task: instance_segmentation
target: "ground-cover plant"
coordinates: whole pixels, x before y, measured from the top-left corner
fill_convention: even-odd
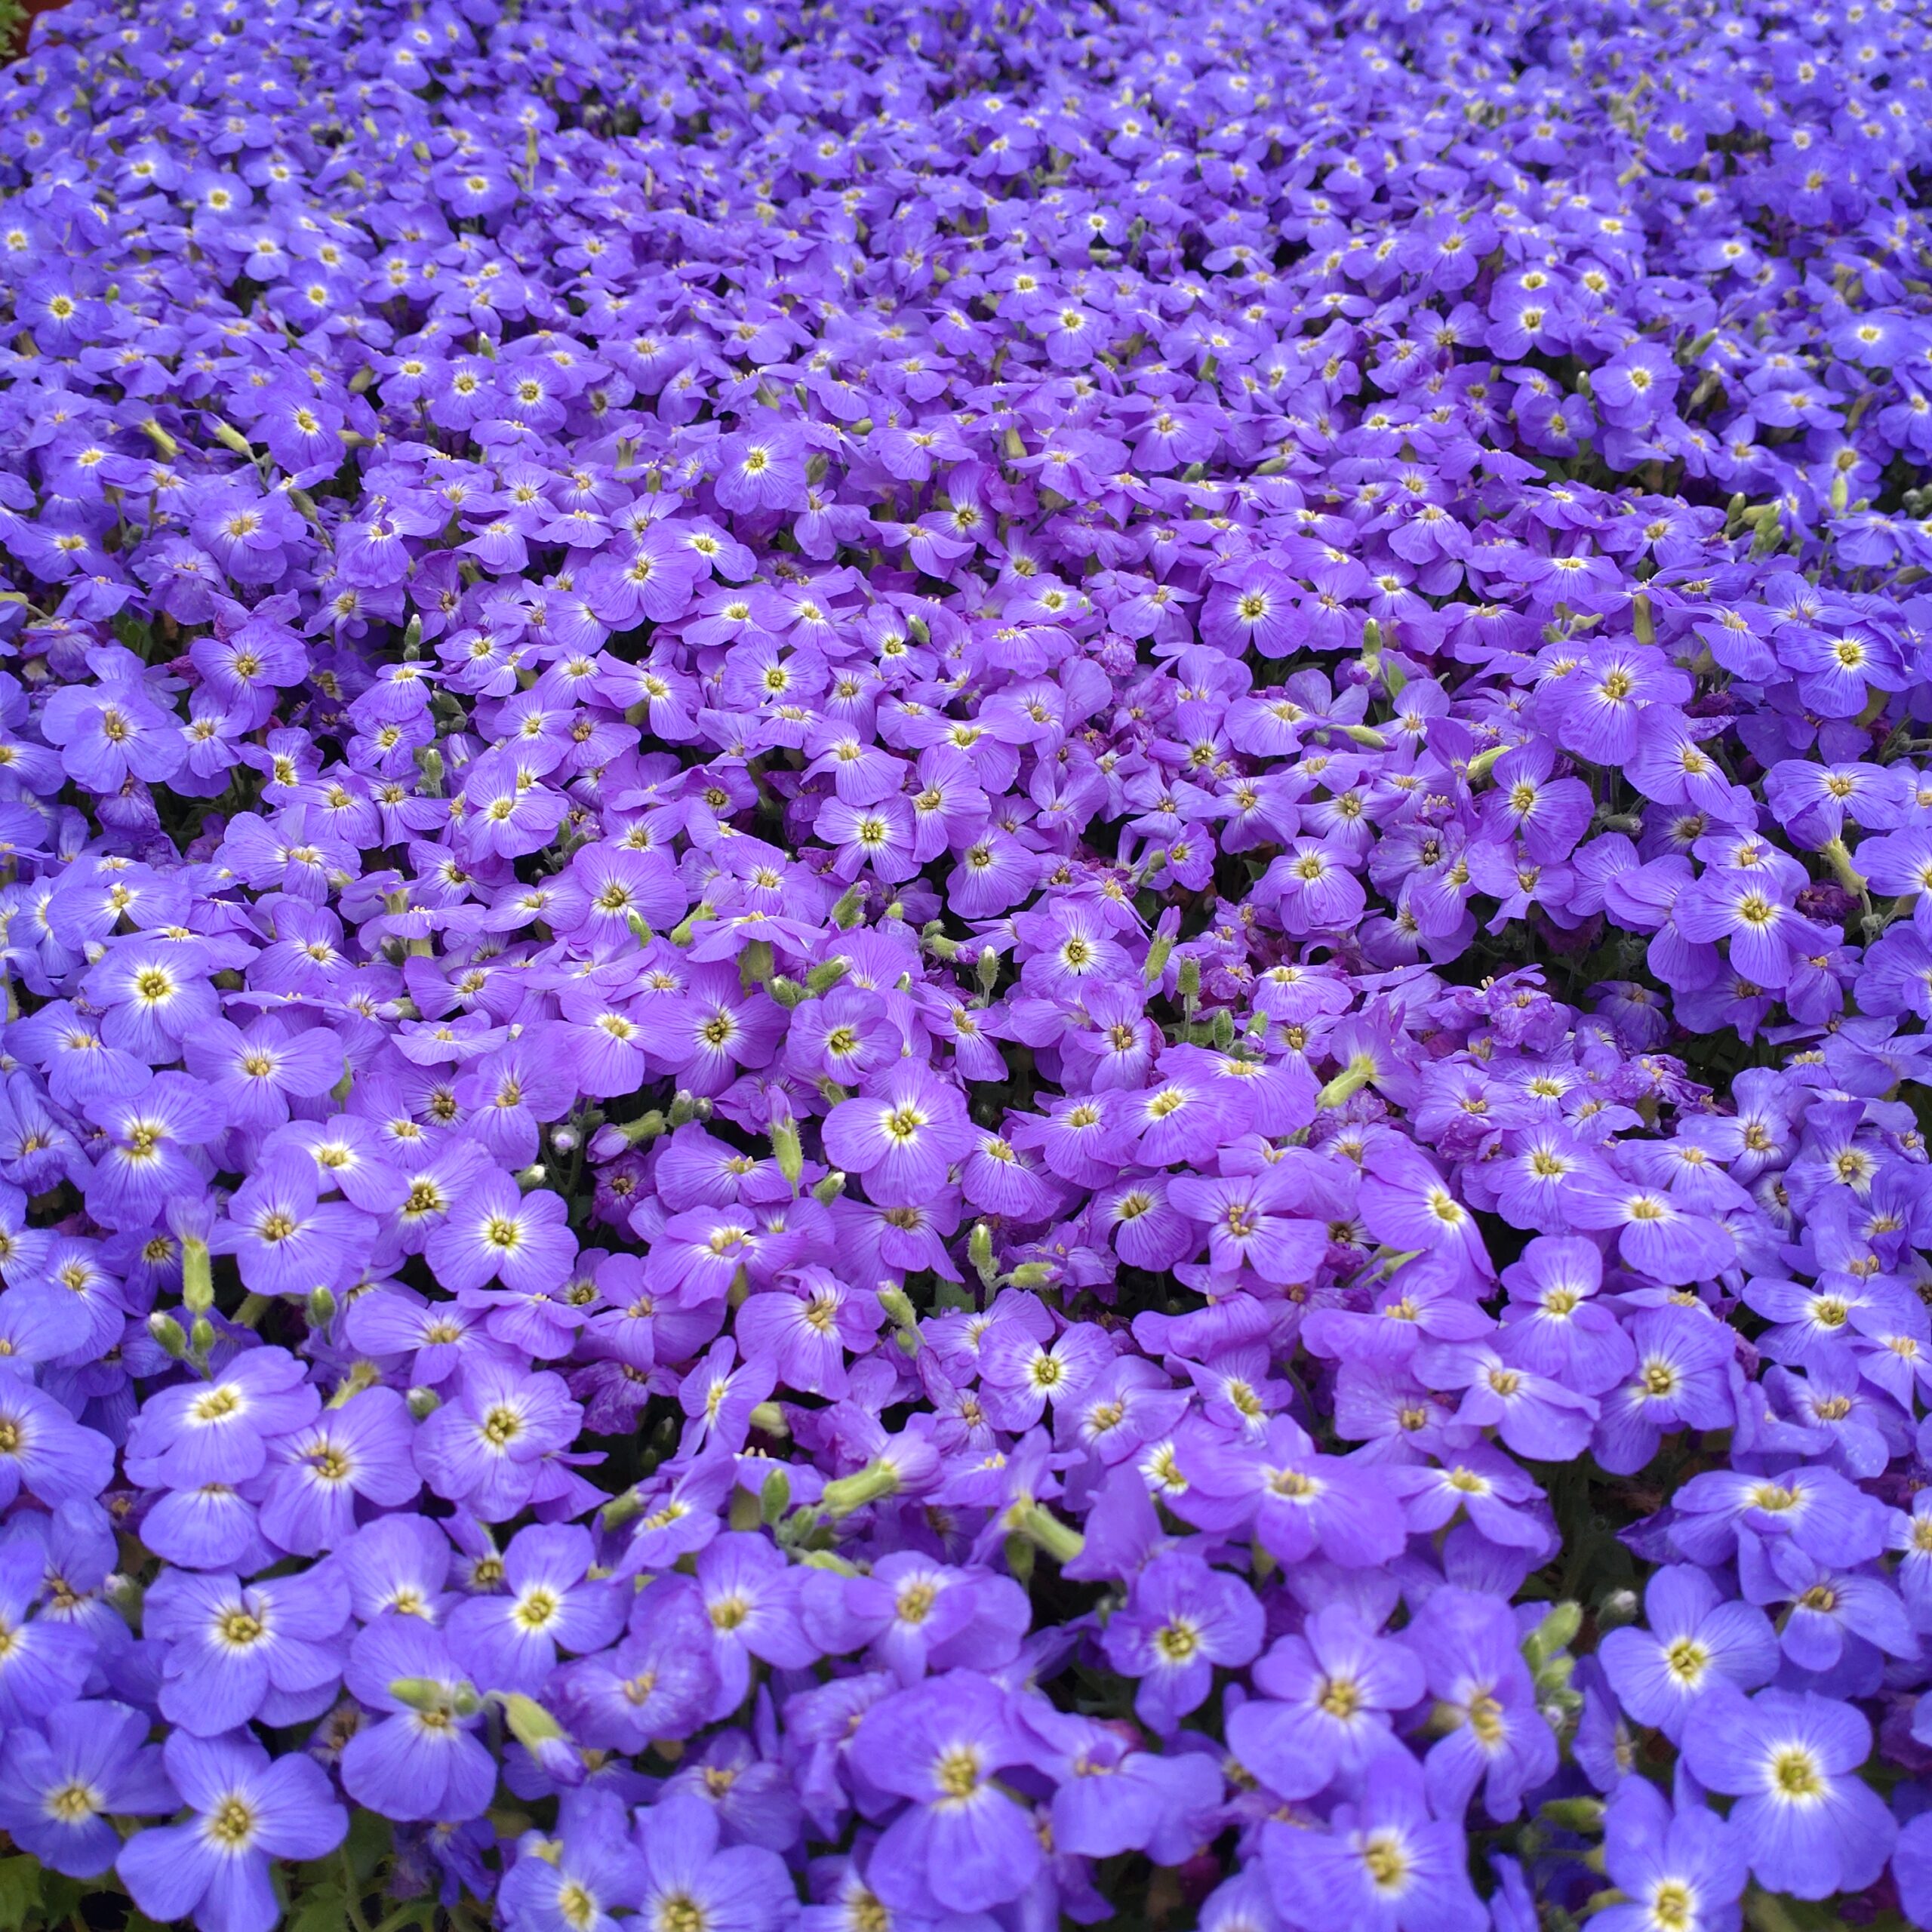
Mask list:
[[[1072,5],[75,0],[0,82],[0,1924],[596,1932],[1044,1932],[1066,1921],[1225,1932],[1712,1932],[1932,1922],[1932,1319],[1925,1023],[1932,1019],[1932,16],[1914,5]]]

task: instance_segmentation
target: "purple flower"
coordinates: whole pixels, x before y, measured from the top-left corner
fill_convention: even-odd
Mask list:
[[[1229,1746],[1242,1765],[1285,1798],[1310,1798],[1327,1787],[1338,1776],[1358,1774],[1391,1743],[1390,1718],[1418,1705],[1424,1694],[1424,1669],[1413,1650],[1379,1635],[1352,1609],[1337,1603],[1316,1611],[1300,1634],[1280,1638],[1254,1666],[1252,1675],[1258,1693],[1229,1714]]]
[[[307,1379],[305,1365],[281,1349],[261,1348],[238,1352],[221,1373],[204,1382],[186,1382],[155,1393],[129,1430],[128,1456],[144,1465],[138,1479],[183,1488],[216,1483],[232,1485],[257,1476],[268,1463],[268,1443],[310,1423],[318,1415],[321,1397]]]
[[[1490,1816],[1503,1822],[1518,1815],[1524,1794],[1543,1783],[1557,1768],[1557,1746],[1518,1646],[1515,1619],[1506,1603],[1480,1592],[1447,1586],[1434,1592],[1404,1635],[1423,1666],[1429,1688],[1452,1726],[1429,1750],[1424,1765],[1432,1808],[1459,1817],[1480,1785]]]
[[[482,1714],[465,1695],[466,1683],[444,1636],[419,1617],[389,1614],[356,1633],[344,1673],[349,1691],[380,1718],[359,1726],[343,1749],[340,1768],[344,1789],[355,1802],[391,1819],[459,1821],[479,1816],[488,1805],[497,1783],[497,1765],[478,1735]],[[392,1687],[400,1682],[411,1691],[408,1703]]]
[[[578,1245],[568,1226],[566,1205],[558,1196],[543,1189],[521,1194],[514,1182],[498,1171],[481,1173],[450,1208],[447,1218],[429,1237],[425,1254],[441,1284],[456,1292],[474,1289],[494,1278],[513,1291],[531,1292],[556,1287],[568,1272]]]
[[[1721,1686],[1703,1701],[1682,1740],[1685,1763],[1704,1786],[1738,1798],[1728,1817],[1757,1881],[1768,1890],[1811,1900],[1864,1888],[1884,1870],[1898,1835],[1898,1826],[1877,1794],[1857,1775],[1872,1752],[1872,1734],[1867,1719],[1849,1704],[1810,1693],[1766,1689],[1750,1699]]]
[[[643,1924],[694,1923],[719,1932],[758,1932],[789,1926],[797,1912],[796,1895],[790,1875],[775,1852],[755,1844],[721,1845],[717,1810],[700,1798],[672,1792],[635,1816],[634,1839],[640,1863],[638,1906]]]
[[[1355,1802],[1337,1806],[1324,1831],[1271,1823],[1263,1831],[1263,1857],[1274,1906],[1287,1923],[1309,1932],[1344,1925],[1367,1928],[1368,1932],[1484,1932],[1488,1916],[1470,1884],[1463,1830],[1454,1818],[1432,1816],[1413,1762],[1394,1756],[1383,1763]]]
[[[1157,1864],[1177,1865],[1192,1855],[1209,1830],[1223,1791],[1220,1768],[1202,1753],[1186,1752],[1164,1755],[1136,1748],[1124,1727],[1103,1723],[1029,1700],[1018,1712],[1021,1721],[1037,1740],[1033,1759],[1057,1783],[1051,1813],[1054,1845],[1059,1854],[1103,1858],[1129,1850],[1146,1850]]]
[[[167,1739],[163,1753],[167,1775],[193,1815],[193,1822],[142,1830],[122,1845],[115,1867],[143,1912],[162,1921],[192,1918],[204,1932],[269,1932],[282,1915],[269,1875],[272,1859],[318,1859],[335,1850],[346,1834],[347,1817],[331,1794],[325,1775],[312,1761],[298,1754],[275,1759],[251,1740],[198,1737],[177,1730]]]
[[[1731,1927],[1739,1924],[1738,1907],[1748,1878],[1748,1854],[1737,1830],[1699,1804],[1672,1810],[1669,1799],[1645,1778],[1633,1775],[1622,1779],[1613,1794],[1604,1820],[1606,1872],[1626,1900],[1611,1904],[1601,1916],[1607,1932],[1647,1932],[1675,1916],[1686,1927]]]
[[[1653,1574],[1644,1592],[1648,1629],[1628,1627],[1607,1632],[1598,1648],[1604,1669],[1624,1709],[1640,1722],[1657,1726],[1675,1742],[1681,1742],[1687,1725],[1697,1720],[1706,1697],[1724,1682],[1749,1691],[1767,1682],[1777,1672],[1777,1641],[1765,1613],[1750,1604],[1724,1601],[1706,1572],[1688,1566],[1667,1565]]]
[[[574,1525],[526,1527],[512,1540],[503,1556],[505,1594],[474,1597],[454,1610],[447,1625],[450,1641],[481,1688],[537,1695],[555,1663],[559,1647],[577,1652],[595,1651],[610,1641],[621,1625],[626,1607],[614,1585],[586,1580],[594,1554],[589,1533]]]
[[[886,1697],[867,1710],[853,1740],[853,1749],[869,1784],[909,1801],[885,1829],[873,1853],[868,1876],[879,1897],[896,1910],[935,1918],[943,1912],[980,1912],[1021,1896],[1041,1866],[1041,1847],[1027,1813],[997,1781],[1000,1771],[1029,1759],[1029,1743],[1008,1710],[1008,1696],[983,1677],[964,1671],[952,1672]]]
[[[869,1196],[881,1206],[911,1206],[931,1199],[945,1182],[950,1163],[963,1158],[974,1143],[963,1103],[955,1091],[915,1066],[894,1071],[875,1094],[841,1102],[826,1118],[823,1131],[827,1156],[841,1167],[864,1180]]]
[[[34,1724],[9,1728],[10,1779],[0,1792],[0,1822],[17,1844],[52,1869],[78,1879],[97,1877],[111,1869],[122,1845],[109,1817],[171,1813],[179,1800],[162,1767],[161,1749],[146,1743],[149,1726],[146,1715],[122,1704],[98,1701],[60,1704]]]
[[[817,1647],[798,1617],[799,1575],[771,1542],[754,1534],[734,1533],[718,1537],[704,1548],[697,1560],[696,1581],[710,1628],[712,1654],[721,1687],[709,1715],[720,1718],[737,1708],[747,1693],[753,1659],[786,1669],[799,1669],[817,1660]]]
[[[398,1508],[416,1500],[421,1482],[411,1454],[414,1426],[403,1400],[393,1389],[377,1386],[359,1390],[340,1406],[332,1406],[309,1423],[276,1437],[269,1446],[272,1468],[260,1513],[262,1532],[279,1547],[294,1554],[313,1555],[338,1547],[355,1534],[357,1498],[380,1508]]]
[[[114,1454],[112,1443],[92,1429],[77,1425],[63,1407],[42,1391],[13,1377],[0,1378],[0,1509],[9,1506],[23,1490],[50,1506],[94,1498],[107,1486],[113,1472]]]
[[[720,1681],[703,1602],[690,1579],[673,1577],[656,1579],[633,1598],[626,1632],[612,1647],[564,1665],[553,1681],[557,1709],[574,1735],[589,1749],[641,1751],[656,1739],[688,1736],[704,1720],[718,1700]]]
[[[1236,1577],[1214,1569],[1191,1552],[1180,1550],[1158,1555],[1134,1580],[1128,1604],[1109,1620],[1103,1639],[1108,1658],[1123,1674],[1139,1679],[1134,1708],[1143,1720],[1164,1735],[1173,1733],[1182,1717],[1204,1702],[1213,1685],[1214,1667],[1236,1668],[1252,1661],[1263,1641],[1264,1616],[1251,1591]]]
[[[355,1272],[376,1226],[372,1218],[343,1203],[319,1201],[320,1178],[315,1161],[292,1147],[272,1153],[229,1201],[228,1217],[211,1232],[208,1244],[214,1251],[235,1254],[244,1282],[253,1292],[269,1296],[337,1288]]]
[[[168,1641],[158,1703],[168,1721],[198,1737],[214,1737],[259,1715],[269,1723],[286,1723],[316,1715],[326,1706],[340,1676],[343,1659],[338,1638],[350,1614],[347,1586],[337,1572],[320,1567],[287,1577],[244,1584],[231,1574],[168,1570],[146,1595],[143,1617],[146,1635]]]
[[[481,1357],[463,1371],[461,1388],[417,1429],[414,1449],[417,1466],[435,1494],[466,1504],[486,1521],[506,1521],[527,1507],[547,1480],[546,1462],[574,1440],[581,1414],[560,1377],[546,1372],[528,1373],[507,1362]]]
[[[1305,1430],[1287,1417],[1271,1418],[1259,1440],[1232,1440],[1208,1431],[1189,1433],[1181,1438],[1176,1457],[1189,1486],[1172,1503],[1177,1512],[1201,1528],[1223,1531],[1252,1527],[1264,1549],[1283,1563],[1298,1563],[1318,1551],[1345,1567],[1376,1567],[1392,1561],[1406,1544],[1407,1530],[1398,1504],[1383,1472],[1362,1462],[1318,1454]]]

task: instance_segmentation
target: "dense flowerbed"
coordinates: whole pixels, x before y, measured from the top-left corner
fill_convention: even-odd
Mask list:
[[[1932,1922],[1931,1266],[1924,1089],[1932,997],[1931,17],[1923,4],[1080,5],[75,0],[0,82],[0,830],[8,1009],[0,1078],[0,1907],[8,1922],[578,1932],[1038,1932],[1066,1921],[1229,1932],[1679,1932]]]

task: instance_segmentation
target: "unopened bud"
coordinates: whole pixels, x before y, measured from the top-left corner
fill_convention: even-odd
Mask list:
[[[604,1506],[600,1513],[602,1525],[607,1531],[617,1529],[641,1513],[644,1507],[643,1500],[634,1487],[616,1497]]]
[[[1604,1598],[1596,1611],[1595,1625],[1600,1634],[1636,1623],[1641,1615],[1641,1600],[1635,1591],[1626,1588],[1612,1591]]]
[[[152,1337],[171,1360],[180,1361],[186,1358],[188,1349],[188,1339],[177,1321],[168,1312],[156,1311],[148,1317],[148,1326]]]
[[[463,1718],[475,1715],[481,1709],[481,1700],[473,1686],[466,1681],[453,1683],[423,1677],[405,1677],[391,1681],[388,1687],[391,1695],[408,1708],[427,1714],[440,1713]]]
[[[559,1721],[535,1699],[517,1692],[494,1692],[512,1736],[534,1754],[540,1746],[566,1739],[568,1734]]]
[[[675,1094],[668,1115],[669,1125],[674,1130],[688,1124],[697,1117],[697,1097],[688,1090],[680,1089]]]
[[[1201,965],[1198,955],[1190,954],[1183,958],[1177,970],[1177,987],[1183,1007],[1190,1012],[1198,1001],[1201,986]]]
[[[969,1232],[969,1258],[983,1284],[991,1285],[996,1275],[991,1227],[983,1220],[976,1222]]]
[[[746,944],[738,961],[741,988],[747,991],[754,986],[765,986],[771,979],[774,968],[773,947],[768,940],[755,939]]]
[[[822,997],[844,980],[850,971],[851,960],[841,955],[834,956],[812,968],[808,974],[805,982],[806,989],[812,997]]]
[[[309,1325],[315,1330],[325,1330],[334,1319],[337,1306],[334,1293],[326,1287],[318,1287],[310,1291],[306,1299],[305,1310]]]
[[[1378,1069],[1373,1056],[1359,1054],[1353,1057],[1346,1068],[1323,1087],[1316,1097],[1318,1108],[1325,1109],[1342,1106],[1356,1093],[1371,1084]]]
[[[998,980],[1001,964],[999,955],[993,946],[983,946],[977,964],[977,980],[982,992],[990,995]]]
[[[896,1470],[884,1461],[876,1461],[852,1475],[826,1484],[818,1506],[826,1515],[835,1520],[841,1520],[869,1504],[896,1494],[900,1481]]]
[[[1553,1604],[1522,1644],[1524,1654],[1534,1671],[1567,1650],[1580,1630],[1583,1618],[1582,1606],[1578,1601],[1567,1599]]]
[[[407,1405],[412,1417],[417,1421],[425,1420],[441,1406],[441,1398],[436,1391],[426,1386],[417,1386],[408,1390],[406,1398]]]
[[[214,1305],[214,1290],[211,1253],[205,1241],[189,1237],[183,1240],[183,1303],[191,1314],[201,1315]]]
[[[795,1193],[802,1175],[803,1152],[798,1131],[795,1122],[774,1122],[769,1131],[779,1168]]]
[[[1605,1807],[1601,1799],[1590,1796],[1577,1796],[1548,1800],[1539,1808],[1539,1817],[1561,1829],[1584,1835],[1594,1835],[1603,1829]]]
[[[863,885],[855,883],[848,888],[832,907],[830,916],[833,923],[841,930],[849,930],[860,924],[867,894]]]
[[[842,1171],[835,1169],[829,1171],[816,1183],[811,1191],[813,1198],[822,1204],[828,1205],[843,1193],[847,1184],[847,1177]]]

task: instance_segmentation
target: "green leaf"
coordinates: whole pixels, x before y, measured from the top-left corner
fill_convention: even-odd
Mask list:
[[[325,1880],[304,1890],[294,1903],[281,1922],[285,1932],[341,1932],[349,1923],[346,1888],[338,1878],[332,1881]]]
[[[20,1855],[0,1860],[0,1932],[21,1932],[39,1905],[45,1872],[38,1860],[30,1855]]]

